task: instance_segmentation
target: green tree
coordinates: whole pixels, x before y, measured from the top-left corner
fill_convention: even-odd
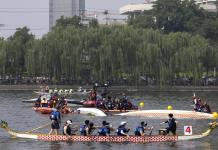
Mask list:
[[[11,74],[21,74],[25,72],[26,70],[25,63],[25,57],[27,49],[28,49],[29,43],[31,41],[34,39],[34,35],[33,35],[29,33],[29,29],[26,27],[22,27],[24,28],[18,28],[14,35],[10,37],[9,37],[8,41],[6,45],[6,61],[7,59],[6,66],[6,73]]]

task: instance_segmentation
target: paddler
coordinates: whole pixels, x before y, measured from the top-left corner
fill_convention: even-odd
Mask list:
[[[146,135],[145,130],[152,130],[153,128],[153,126],[149,128],[147,128],[147,122],[146,124],[143,120],[140,124],[140,126],[138,126],[135,130],[135,135],[138,136],[145,136]]]
[[[176,119],[173,118],[173,114],[171,113],[168,115],[169,117],[170,118],[166,121],[161,123],[161,124],[168,123],[168,127],[166,129],[166,133],[169,134],[169,132],[172,132],[173,135],[176,135],[177,122]]]
[[[41,107],[48,107],[48,100],[47,102],[46,98],[43,98],[41,101]]]
[[[104,121],[102,123],[102,127],[100,127],[98,131],[100,137],[101,136],[109,136],[110,134],[110,127],[108,122]]]
[[[40,107],[41,105],[41,94],[35,102],[35,107]]]
[[[85,124],[80,127],[80,135],[85,136],[89,135],[89,124],[90,126],[89,122],[90,124],[89,120],[85,120]]]
[[[111,97],[112,96],[108,96],[108,98],[106,102],[105,103],[105,108],[108,110],[113,110],[114,108],[114,104]]]
[[[63,134],[69,137],[70,136],[72,135],[72,130],[70,126],[71,126],[72,122],[72,120],[67,120],[64,126],[63,130]]]
[[[211,115],[212,112],[210,107],[209,104],[208,105],[206,101],[204,104],[204,109],[205,111],[203,112],[210,113]]]
[[[122,121],[121,124],[117,129],[117,135],[120,136],[127,136],[127,137],[130,135],[126,134],[131,130],[129,129],[128,129],[125,127],[127,122],[126,121]]]
[[[99,127],[95,126],[93,122],[90,122],[89,125],[88,131],[88,135],[92,135],[92,134],[96,128],[97,128]]]
[[[92,89],[90,95],[90,100],[95,101],[97,100],[97,94],[95,89]]]

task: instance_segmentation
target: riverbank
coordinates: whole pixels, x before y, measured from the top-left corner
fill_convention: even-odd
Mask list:
[[[194,87],[196,86],[168,86],[160,88],[159,86],[110,86],[109,89],[112,90],[116,91],[119,90],[132,92],[141,91],[151,91],[155,92],[174,91],[218,91],[218,86],[200,86]],[[40,90],[40,85],[0,85],[0,91],[38,91]],[[55,89],[53,88],[62,89],[78,89],[79,86],[77,85],[49,85],[50,89]],[[91,86],[83,86],[83,88],[87,89],[91,89],[93,87]]]

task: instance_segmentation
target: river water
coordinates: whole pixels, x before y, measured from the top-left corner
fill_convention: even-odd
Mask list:
[[[138,144],[126,143],[119,144],[113,143],[77,143],[55,142],[45,142],[33,140],[20,139],[16,139],[12,138],[2,129],[0,129],[0,150],[40,150],[68,150],[72,149],[97,150],[101,150],[108,149],[106,150],[123,149],[127,150],[154,149],[152,150],[158,149],[162,150],[169,149],[181,150],[182,149],[192,149],[203,150],[218,149],[218,129],[215,129],[213,133],[209,136],[205,138],[196,140],[175,142],[155,143]],[[0,119],[8,122],[10,128],[15,129],[19,131],[26,131],[40,126],[46,124],[50,122],[48,115],[42,115],[39,113],[34,112],[31,108],[31,104],[25,104],[20,101],[31,98],[33,97],[32,92],[28,91],[5,91],[0,93]],[[144,109],[166,109],[168,105],[172,105],[174,109],[185,110],[191,110],[191,100],[192,92],[142,92],[133,92],[128,94],[135,98],[134,103],[137,104],[142,101],[144,101],[145,105]],[[94,122],[99,125],[101,124],[102,120],[106,120],[110,122],[116,128],[120,123],[123,120],[127,121],[127,126],[132,129],[130,133],[133,134],[134,128],[142,121],[147,121],[149,125],[154,126],[153,134],[157,134],[157,130],[160,128],[165,128],[165,125],[160,125],[160,121],[161,122],[165,120],[153,119],[148,119],[140,117],[126,117],[110,116],[102,118],[92,116],[74,115],[68,115],[64,116],[62,120],[72,119],[75,126],[79,126],[83,124],[84,120],[88,119]],[[193,126],[193,133],[195,134],[203,132],[207,127],[207,123],[214,120],[197,120],[187,119],[185,120],[179,120],[178,129],[178,134],[183,134],[183,128],[185,125],[189,125]],[[206,100],[210,104],[212,111],[218,111],[218,107],[217,92],[200,92],[196,94],[202,98]],[[49,127],[39,131],[39,132],[48,133],[49,131]]]

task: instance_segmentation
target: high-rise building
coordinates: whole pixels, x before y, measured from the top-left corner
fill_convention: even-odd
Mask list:
[[[67,17],[80,16],[84,14],[85,10],[85,0],[49,0],[49,29],[50,29],[56,24],[56,20],[57,20],[62,16]]]

